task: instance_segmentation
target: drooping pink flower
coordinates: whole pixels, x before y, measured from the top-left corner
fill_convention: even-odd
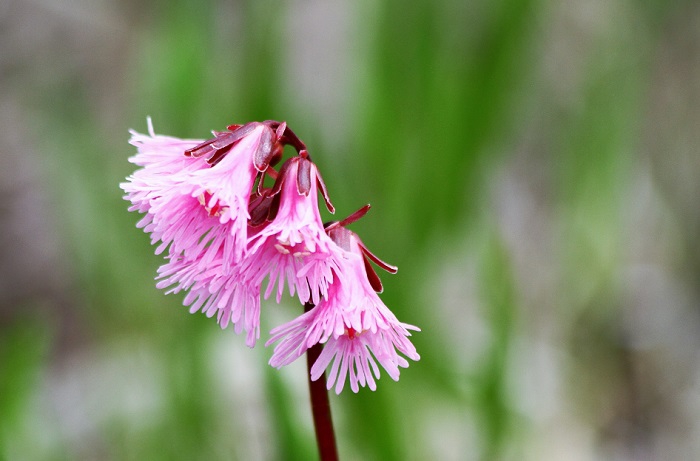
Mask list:
[[[266,299],[274,292],[279,303],[286,286],[292,296],[296,294],[302,303],[313,303],[316,307],[292,321],[273,330],[269,344],[279,341],[270,362],[275,367],[285,366],[316,344],[325,344],[323,352],[311,369],[311,379],[317,379],[330,367],[328,386],[341,393],[347,378],[354,393],[365,385],[375,390],[380,364],[395,381],[399,376],[399,367],[409,366],[406,357],[418,361],[419,357],[408,337],[416,327],[399,322],[376,294],[382,284],[366,258],[391,272],[396,270],[375,257],[345,225],[363,215],[368,206],[343,221],[324,228],[319,212],[317,195],[320,190],[330,212],[334,211],[319,172],[308,156],[303,142],[283,123],[272,121],[230,126],[210,140],[184,140],[155,134],[149,119],[149,135],[132,132],[131,143],[139,149],[137,155],[130,160],[141,167],[122,186],[131,205],[130,210],[146,214],[139,224],[149,234],[158,254],[167,250],[166,262],[159,270],[157,287],[171,293],[188,291],[183,302],[192,313],[200,311],[209,317],[216,317],[222,328],[232,324],[236,333],[247,332],[247,345],[253,347],[260,334],[260,290],[265,277],[269,279],[265,294]],[[272,168],[280,158],[285,145],[293,146],[299,155],[286,161],[278,173]],[[264,186],[265,174],[277,179],[271,189]]]
[[[189,196],[196,197],[208,213],[209,218],[215,217],[219,224],[212,224],[210,219],[206,224],[202,223],[194,233],[207,238],[201,239],[194,254],[206,251],[212,255],[222,249],[224,262],[223,268],[228,271],[233,263],[240,261],[247,247],[248,204],[258,170],[255,165],[255,156],[264,140],[264,134],[270,129],[260,124],[233,146],[228,153],[210,168],[202,169],[192,173],[187,182],[194,187]]]
[[[282,167],[274,187],[270,193],[273,198],[270,204],[272,219],[250,237],[248,255],[242,263],[241,269],[255,286],[269,276],[269,281],[265,293],[265,299],[277,288],[276,298],[279,303],[286,284],[291,296],[297,293],[302,304],[310,301],[317,303],[327,295],[329,286],[338,272],[339,251],[325,232],[319,211],[317,194],[319,187],[331,211],[324,185],[316,167],[302,151],[302,155],[289,159]]]
[[[271,129],[261,124],[249,124],[237,130],[245,133],[230,132],[216,133],[216,138],[208,141],[178,139],[154,134],[149,125],[149,137],[133,132],[131,141],[138,149],[138,154],[130,160],[143,168],[127,178],[129,182],[121,185],[133,205],[129,210],[147,213],[138,225],[151,235],[152,244],[160,243],[156,250],[157,255],[169,247],[169,253],[180,255],[187,260],[196,260],[202,254],[201,262],[205,267],[222,249],[224,266],[226,270],[242,258],[247,242],[248,201],[258,170],[255,159],[262,156],[260,150],[264,146],[269,152],[272,148],[269,142]]]
[[[260,123],[230,126],[227,132],[215,132],[215,138],[207,141],[179,139],[155,134],[149,119],[149,135],[132,132],[131,143],[138,148],[138,154],[129,160],[142,167],[120,184],[127,194],[125,198],[133,203],[129,210],[146,213],[138,225],[151,234],[152,243],[160,243],[156,250],[158,255],[167,249],[167,263],[161,267],[158,288],[170,288],[169,293],[190,290],[183,301],[193,313],[200,310],[210,317],[216,315],[221,327],[233,324],[236,332],[247,331],[247,345],[252,347],[259,336],[260,284],[254,285],[237,269],[247,248],[248,203],[256,176],[267,168],[276,155],[281,154],[281,146],[276,143],[276,134],[271,127]]]
[[[328,390],[335,386],[336,394],[341,392],[348,377],[352,391],[358,392],[360,386],[376,389],[375,379],[380,377],[377,361],[395,381],[399,379],[399,367],[408,367],[408,362],[399,353],[416,361],[420,358],[409,338],[411,329],[419,331],[417,327],[400,322],[381,300],[370,282],[364,260],[364,248],[357,235],[341,227],[335,227],[331,233],[343,248],[340,269],[344,276],[329,287],[328,294],[314,308],[293,320],[271,331],[271,337],[266,346],[279,341],[270,360],[271,365],[278,368],[294,361],[315,344],[324,343],[323,351],[311,369],[311,378],[316,381],[331,364],[331,369],[327,382]]]

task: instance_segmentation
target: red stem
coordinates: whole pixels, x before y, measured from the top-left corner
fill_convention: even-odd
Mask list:
[[[320,461],[338,461],[338,455],[331,414],[331,410],[326,385],[326,379],[325,372],[315,381],[311,381],[311,369],[320,354],[322,350],[322,344],[318,343],[307,350],[307,361],[309,386],[313,418],[315,431],[320,458]],[[305,303],[305,313],[310,310],[315,306],[311,303]]]

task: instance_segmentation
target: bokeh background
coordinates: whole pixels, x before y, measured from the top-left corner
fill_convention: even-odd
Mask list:
[[[267,365],[271,348],[246,349],[243,339],[201,315],[189,315],[180,295],[165,296],[153,286],[159,263],[117,186],[131,172],[128,128],[146,131],[146,115],[152,116],[157,133],[202,138],[230,123],[269,119],[286,120],[305,142],[322,172],[341,218],[368,202],[373,211],[352,227],[379,256],[401,267],[396,276],[384,276],[384,300],[401,320],[423,328],[413,338],[422,358],[404,371],[398,384],[383,375],[377,390],[330,396],[343,460],[691,460],[700,452],[700,244],[700,2],[688,0],[418,0],[170,1],[2,0],[0,10],[0,460],[125,460],[312,459],[316,457],[303,360],[278,372]],[[300,306],[289,300],[263,305],[263,340],[268,329],[299,314]]]

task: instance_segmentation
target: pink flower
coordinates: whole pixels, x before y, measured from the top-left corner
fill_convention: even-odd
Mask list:
[[[416,327],[400,322],[381,300],[370,283],[365,267],[363,246],[357,235],[341,227],[334,227],[330,232],[343,248],[340,269],[344,276],[329,287],[328,294],[314,308],[297,318],[271,331],[271,337],[266,346],[278,341],[269,364],[278,368],[290,363],[299,357],[309,348],[318,343],[325,343],[323,351],[311,369],[311,378],[316,381],[331,364],[331,369],[327,382],[328,390],[335,386],[335,392],[340,394],[349,376],[351,389],[355,392],[366,385],[372,390],[376,389],[375,379],[380,377],[377,361],[395,381],[399,379],[399,367],[407,367],[408,363],[398,352],[416,361],[420,358],[409,338],[409,330],[420,330]]]
[[[248,204],[255,179],[282,151],[271,127],[258,123],[228,127],[233,131],[215,132],[215,138],[207,141],[179,139],[155,134],[149,118],[149,136],[132,132],[131,143],[139,149],[137,155],[130,160],[143,168],[127,178],[128,182],[121,184],[132,204],[129,210],[147,213],[138,225],[151,234],[152,243],[161,242],[156,251],[157,255],[168,249],[168,262],[159,269],[158,288],[172,287],[168,293],[190,290],[183,302],[193,313],[200,310],[211,318],[215,313],[222,328],[234,323],[236,333],[248,332],[247,343],[251,348],[259,337],[260,284],[254,285],[239,271],[239,264],[247,249],[248,229]],[[287,125],[282,125],[281,134]]]
[[[319,187],[327,200],[325,187],[315,165],[306,156],[303,150],[300,156],[289,159],[282,167],[277,180],[270,194],[273,198],[269,203],[271,220],[250,237],[248,256],[242,263],[241,269],[254,285],[262,284],[263,279],[269,276],[269,282],[265,292],[265,299],[277,288],[277,302],[279,302],[286,284],[292,297],[296,292],[302,303],[311,302],[318,303],[322,297],[327,297],[329,285],[334,281],[334,274],[339,273],[338,267],[339,251],[325,232],[319,211],[317,193]],[[333,206],[327,201],[330,210]]]
[[[179,255],[188,260],[200,259],[203,266],[210,264],[221,249],[223,253],[223,268],[228,271],[232,265],[241,259],[246,248],[247,238],[248,203],[252,187],[258,172],[255,160],[264,144],[269,151],[269,128],[261,124],[249,124],[232,132],[216,133],[216,138],[208,141],[185,140],[155,135],[149,121],[149,137],[133,132],[131,142],[139,149],[138,154],[130,160],[143,168],[127,178],[129,182],[121,185],[133,205],[129,210],[147,213],[138,225],[151,234],[152,243],[162,242],[155,251],[159,254],[169,247],[170,255]]]
[[[263,142],[263,134],[270,129],[260,124],[234,145],[226,155],[211,167],[193,172],[186,180],[193,188],[190,193],[190,198],[195,197],[207,213],[207,219],[201,221],[196,230],[189,230],[190,235],[195,234],[200,241],[194,248],[193,256],[205,251],[213,255],[223,249],[224,270],[229,271],[232,264],[240,261],[247,247],[247,226],[249,217],[248,205],[255,179],[259,171],[255,166],[254,159],[259,147]]]
[[[323,351],[309,372],[315,381],[330,367],[328,386],[340,394],[348,378],[355,393],[364,385],[373,390],[380,375],[379,364],[394,381],[399,379],[399,368],[408,366],[407,358],[419,361],[419,356],[409,338],[416,327],[400,322],[377,295],[383,287],[369,260],[392,273],[397,270],[372,255],[355,234],[343,227],[366,213],[369,205],[340,222],[323,227],[317,196],[320,191],[329,211],[334,212],[321,176],[309,157],[304,144],[284,123],[269,121],[230,126],[209,140],[184,140],[155,134],[149,119],[149,135],[132,132],[131,142],[139,151],[130,161],[141,167],[121,185],[131,205],[130,210],[146,214],[138,225],[150,234],[158,255],[167,250],[166,263],[158,269],[157,287],[169,293],[187,292],[183,302],[191,310],[216,318],[222,329],[232,324],[236,333],[246,332],[246,344],[252,348],[260,336],[260,294],[263,281],[268,278],[265,299],[275,292],[278,303],[287,286],[289,294],[316,306],[289,323],[272,330],[268,345],[277,342],[270,364],[279,367],[290,364],[315,344],[325,344]],[[277,173],[273,166],[280,161],[285,144],[293,146],[299,155],[287,160]],[[264,187],[266,174],[275,179],[273,188]]]

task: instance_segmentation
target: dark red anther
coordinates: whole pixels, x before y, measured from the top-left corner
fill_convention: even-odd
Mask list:
[[[352,327],[347,327],[347,332],[348,338],[352,340],[356,338],[358,334]]]

